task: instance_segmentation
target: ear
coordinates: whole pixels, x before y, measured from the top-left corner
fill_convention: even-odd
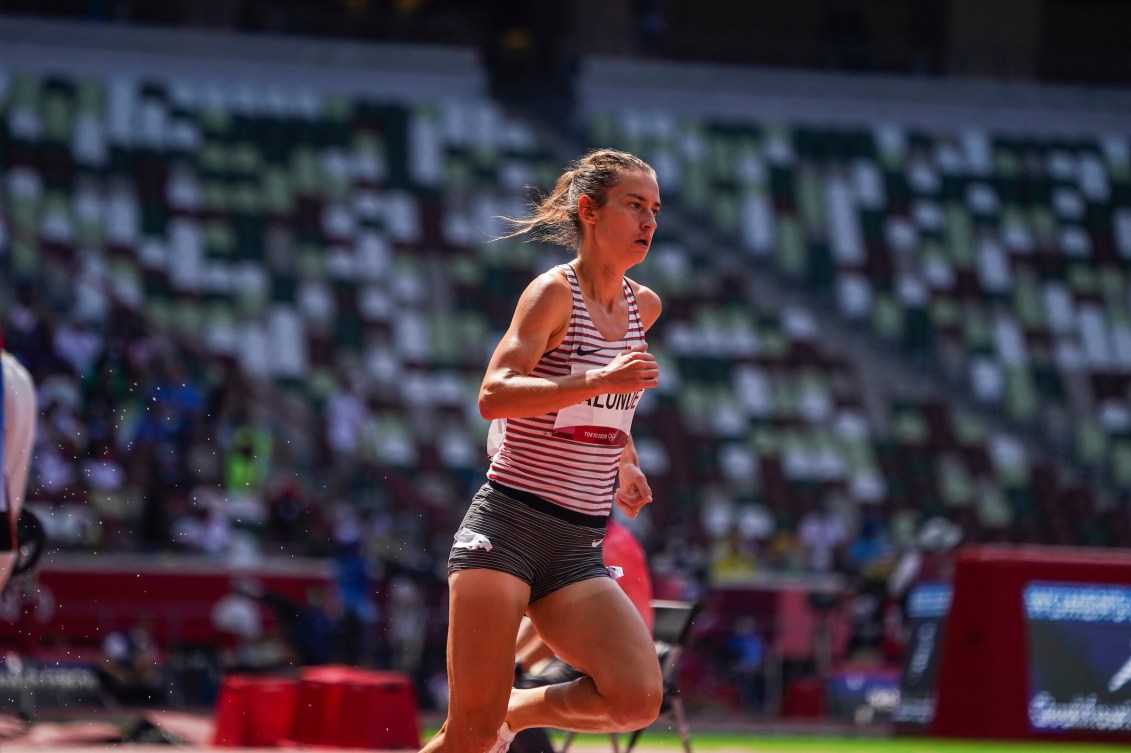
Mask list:
[[[593,200],[590,196],[584,195],[578,199],[578,218],[584,224],[596,224],[597,218],[597,208]]]

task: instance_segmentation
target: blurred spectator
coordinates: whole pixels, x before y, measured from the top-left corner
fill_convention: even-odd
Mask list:
[[[803,548],[806,568],[812,573],[831,573],[835,568],[847,539],[847,530],[841,515],[834,505],[834,497],[828,497],[822,507],[813,508],[803,516],[799,524],[798,537]]]
[[[367,413],[364,402],[352,390],[337,383],[325,403],[326,442],[334,458],[351,458],[357,453],[359,440]]]
[[[804,571],[804,551],[798,539],[796,531],[790,525],[779,525],[771,537],[766,547],[765,558],[767,568],[775,572],[796,573]]]
[[[117,630],[107,635],[102,644],[102,656],[99,672],[100,679],[112,698],[120,704],[140,704],[161,703],[166,700],[165,673],[162,657],[150,633],[148,621],[140,619],[131,627],[125,630]]]
[[[232,585],[231,591],[216,602],[211,611],[211,620],[217,630],[238,639],[249,640],[256,638],[263,633],[263,622],[260,610],[254,598],[248,594],[255,593],[255,585],[238,581]]]
[[[197,551],[216,556],[221,556],[228,552],[232,539],[232,526],[224,507],[223,493],[217,488],[201,484],[192,493],[192,505],[188,515],[175,522],[173,529],[174,542],[179,546],[190,551]]]
[[[179,520],[190,513],[191,503],[183,489],[166,487],[156,472],[146,462],[134,462],[132,469],[135,488],[140,489],[142,496],[142,506],[139,535],[141,548],[145,551],[163,551],[176,545],[175,536],[182,535],[186,538],[180,543],[186,547],[202,533],[182,526],[175,534],[172,528],[174,519]],[[143,459],[143,455],[139,453],[138,458]]]
[[[270,541],[288,545],[298,543],[308,538],[315,539],[328,535],[318,507],[308,500],[302,483],[296,477],[286,477],[272,483],[266,497],[267,518],[265,535]]]
[[[422,591],[412,579],[404,577],[392,577],[388,583],[389,598],[388,607],[388,637],[393,668],[406,673],[414,678],[418,678],[423,663],[423,652],[427,635],[427,605]]]
[[[113,452],[113,448],[109,444],[101,443],[84,461],[82,466],[85,483],[90,492],[90,501],[101,510],[121,510],[124,506],[122,501],[123,493],[126,483],[125,471]]]
[[[764,704],[765,668],[766,644],[755,618],[747,615],[738,618],[735,622],[732,634],[725,645],[729,659],[727,671],[736,686],[744,709],[749,711],[762,712]]]
[[[238,580],[232,584],[231,591],[215,603],[211,615],[213,624],[226,638],[226,644],[220,652],[220,661],[224,671],[263,672],[279,671],[294,665],[296,657],[295,651],[287,639],[280,622],[275,620],[265,620],[257,600],[262,591],[262,587],[252,581]]]
[[[886,584],[881,572],[874,570],[858,578],[847,600],[847,614],[850,632],[848,650],[849,658],[854,661],[870,663],[877,663],[883,660],[883,653],[885,608],[887,604],[887,595]]]
[[[333,533],[336,551],[334,558],[336,581],[342,602],[343,616],[342,644],[344,653],[343,660],[351,664],[369,666],[373,664],[375,655],[375,626],[378,616],[376,605],[373,600],[374,584],[369,565],[363,549],[361,522],[353,508],[344,504],[338,506],[335,511],[336,520]]]
[[[921,527],[913,545],[903,552],[896,563],[887,582],[888,592],[892,597],[902,601],[915,583],[926,581],[949,581],[953,579],[956,549],[962,538],[962,530],[946,518],[936,517],[925,522]]]
[[[85,378],[100,355],[103,347],[102,338],[89,323],[80,321],[65,321],[56,329],[53,345],[55,352],[71,369],[76,377]]]
[[[305,593],[305,602],[301,604],[290,598],[266,588],[258,581],[242,580],[233,585],[234,592],[259,602],[270,609],[280,628],[279,636],[293,651],[293,660],[304,666],[327,664],[338,659],[338,636],[342,616],[340,603],[332,589],[328,590],[320,587],[312,587]]]
[[[259,634],[248,636],[239,636],[233,645],[228,646],[220,652],[220,660],[223,670],[227,672],[270,673],[288,670],[295,665],[295,654],[293,648],[287,640],[278,622],[270,622],[265,625]]]
[[[759,569],[755,552],[756,542],[751,538],[743,536],[739,530],[732,529],[715,539],[712,549],[712,560],[710,574],[712,582],[741,580],[754,574]]]
[[[62,444],[49,444],[45,442],[36,455],[34,467],[35,497],[39,499],[58,500],[64,497],[64,492],[71,487],[75,479],[74,462]]]
[[[235,422],[235,428],[228,444],[225,466],[225,477],[226,487],[230,495],[253,497],[261,497],[264,492],[271,466],[272,450],[272,437],[270,432],[261,422],[249,420],[247,411],[241,411]]]
[[[866,511],[859,527],[858,533],[848,546],[846,554],[846,566],[849,571],[856,574],[865,574],[880,564],[889,554],[889,548],[884,528],[884,521],[877,510],[868,508]]]
[[[159,358],[157,374],[151,381],[143,396],[144,411],[139,422],[134,440],[140,444],[162,443],[164,452],[181,454],[186,448],[185,443],[190,436],[203,405],[203,397],[197,384],[185,367],[174,355]]]

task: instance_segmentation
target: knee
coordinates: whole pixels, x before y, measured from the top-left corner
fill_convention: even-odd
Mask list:
[[[607,696],[612,707],[612,716],[618,731],[625,732],[638,730],[651,725],[658,717],[662,705],[663,687],[662,678],[658,672],[644,674],[618,684]]]
[[[641,729],[650,725],[658,718],[661,708],[663,697],[663,688],[662,681],[657,680],[656,682],[644,685],[640,688],[639,693],[630,714],[633,718],[632,729]]]

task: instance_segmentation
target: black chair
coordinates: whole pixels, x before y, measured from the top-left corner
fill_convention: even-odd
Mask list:
[[[682,655],[688,644],[693,620],[701,605],[697,602],[665,600],[653,600],[654,615],[653,636],[662,671],[664,691],[660,714],[660,718],[670,717],[674,722],[685,753],[691,753],[691,739],[684,708],[677,684],[678,669]],[[631,733],[626,748],[622,752],[619,746],[619,737],[615,732],[610,735],[614,753],[630,753],[645,730],[641,729]],[[560,753],[566,753],[577,733],[566,732]]]

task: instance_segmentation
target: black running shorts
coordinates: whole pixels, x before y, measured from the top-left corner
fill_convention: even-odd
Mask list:
[[[606,531],[604,518],[574,513],[535,496],[489,481],[476,493],[455,537],[448,561],[448,573],[468,569],[489,569],[505,572],[521,579],[531,587],[530,603],[569,584],[592,578],[610,577],[603,561],[603,541]]]

